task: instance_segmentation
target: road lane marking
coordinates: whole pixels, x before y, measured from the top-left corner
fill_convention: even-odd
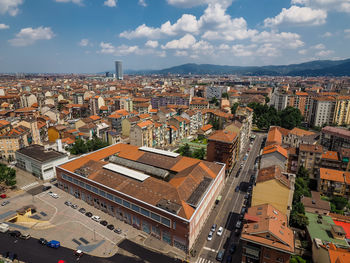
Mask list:
[[[215,252],[216,254],[217,250],[207,247],[203,247],[203,249],[214,252]]]

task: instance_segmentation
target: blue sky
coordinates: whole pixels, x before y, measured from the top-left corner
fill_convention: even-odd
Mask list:
[[[126,0],[0,0],[0,72],[27,72],[90,73],[113,69],[113,60],[122,60],[125,69],[159,69],[186,63],[205,63],[225,65],[256,65],[289,64],[321,59],[341,59],[350,57],[350,0]]]

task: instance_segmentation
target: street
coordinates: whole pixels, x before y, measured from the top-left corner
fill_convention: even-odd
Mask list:
[[[234,231],[236,222],[238,221],[239,216],[247,189],[250,177],[253,173],[255,159],[259,155],[261,142],[264,135],[257,135],[253,145],[246,161],[243,161],[244,151],[242,157],[237,163],[235,167],[232,171],[221,194],[222,196],[221,204],[214,208],[205,225],[203,228],[196,245],[198,258],[195,262],[200,263],[205,263],[216,262],[216,256],[219,250],[225,250],[225,256],[223,261],[225,260],[228,254],[228,249],[231,243],[235,243],[237,246],[237,250],[232,256],[232,262],[240,262],[240,257],[239,236],[235,236]],[[217,224],[217,230],[221,225],[224,229],[222,236],[218,236],[215,232],[212,240],[208,242],[207,237],[211,227],[214,223]],[[236,174],[242,162],[244,164],[239,176],[236,178]],[[239,191],[235,192],[237,186],[241,187]]]

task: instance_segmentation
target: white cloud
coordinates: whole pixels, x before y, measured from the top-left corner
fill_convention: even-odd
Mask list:
[[[158,47],[158,41],[156,41],[148,40],[145,44],[145,46],[152,48],[154,48]]]
[[[116,0],[108,0],[104,1],[104,6],[112,7],[116,7],[117,5],[117,4]]]
[[[350,13],[350,1],[348,0],[292,0],[291,3],[293,4],[297,4],[307,6],[314,8],[320,8],[324,10],[334,10],[334,11]]]
[[[321,43],[316,45],[315,45],[311,47],[312,49],[321,50],[325,49],[325,45]]]
[[[301,49],[303,50],[299,50],[298,53],[302,55],[303,55],[307,54],[308,50],[306,49]]]
[[[52,39],[55,35],[51,29],[50,27],[41,27],[43,26],[36,28],[32,28],[30,27],[21,29],[19,33],[17,33],[15,38],[8,41],[14,46],[26,46],[34,44],[36,41],[41,40],[48,40]]]
[[[332,50],[322,50],[318,52],[314,55],[318,56],[322,56],[323,57],[328,56],[334,53],[334,51]]]
[[[325,32],[322,36],[322,37],[327,38],[327,37],[331,37],[334,35],[330,32]]]
[[[280,51],[271,43],[265,43],[257,49],[256,54],[256,55],[260,56],[269,57],[273,57],[278,56],[280,55]]]
[[[248,45],[250,46],[244,45],[239,44],[237,45],[233,45],[231,48],[231,50],[234,55],[234,56],[241,57],[252,56],[253,54],[253,47],[256,48],[256,45]]]
[[[264,23],[265,27],[273,27],[281,24],[312,25],[320,25],[325,23],[327,16],[327,12],[323,10],[319,9],[312,9],[308,7],[301,7],[293,5],[289,9],[283,8],[280,14],[273,18],[265,18]]]
[[[119,34],[121,35],[118,36],[123,37],[129,39],[146,37],[147,38],[160,38],[161,34],[161,33],[160,29],[146,26],[147,25],[143,24],[139,26],[133,31],[125,31]]]
[[[56,2],[63,3],[67,3],[71,2],[78,5],[83,5],[83,0],[55,0]]]
[[[79,45],[80,46],[85,47],[89,45],[91,45],[91,44],[88,39],[80,39],[82,40],[78,43]]]
[[[264,31],[252,37],[252,41],[258,43],[271,43],[275,45],[277,47],[287,49],[285,48],[294,49],[304,46],[304,42],[300,40],[300,35],[299,35],[295,33],[287,32],[283,32],[279,33],[273,31],[271,32]]]
[[[10,27],[8,25],[4,24],[0,24],[0,30],[8,29]]]
[[[174,55],[177,56],[188,56],[188,52],[183,50],[177,50]]]
[[[226,50],[230,49],[230,46],[226,44],[219,44],[221,45],[217,48],[220,50]]]
[[[164,45],[162,45],[162,49],[188,49],[192,47],[196,42],[196,40],[194,36],[190,34],[186,34],[185,36],[179,39],[176,39],[169,42]]]
[[[19,10],[18,6],[22,4],[23,4],[23,0],[0,0],[0,14],[5,14],[7,13],[12,16],[16,16],[19,12]]]
[[[345,38],[350,38],[350,29],[345,29],[344,32]]]
[[[145,0],[139,0],[138,3],[140,6],[147,7],[147,4]]]
[[[219,3],[224,6],[227,7],[231,5],[232,1],[233,0],[167,0],[168,4],[176,6],[182,8],[189,8],[197,6],[210,4],[215,3]]]
[[[115,56],[124,56],[132,54],[139,55],[144,55],[151,54],[156,55],[160,57],[165,57],[166,55],[165,51],[157,51],[153,49],[141,49],[136,45],[132,46],[122,45],[118,46],[114,46],[110,43],[102,42],[100,44],[100,48],[101,48],[98,52],[98,53],[107,54],[111,54]]]

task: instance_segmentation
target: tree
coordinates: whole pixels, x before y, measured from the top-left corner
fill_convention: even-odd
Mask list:
[[[206,152],[204,148],[202,147],[194,151],[193,156],[195,158],[202,160],[204,159]]]
[[[7,186],[12,186],[16,185],[16,170],[7,166],[3,164],[0,164],[0,183],[4,182]]]
[[[288,106],[285,109],[280,112],[281,126],[284,128],[288,129],[292,129],[295,127],[300,126],[301,122],[302,122],[303,118],[299,109]]]
[[[301,257],[296,255],[292,255],[290,261],[290,263],[306,263],[307,261]]]
[[[336,206],[334,207],[338,210],[343,210],[344,208],[348,203],[347,199],[341,196],[335,196],[333,198],[332,196],[331,202]]]
[[[270,101],[270,98],[267,96],[265,96],[265,102],[267,105]]]
[[[229,98],[229,96],[227,92],[223,92],[225,93],[222,93],[222,98],[230,99]]]
[[[231,108],[231,113],[234,114],[235,114],[237,109],[239,105],[239,103],[234,103]]]
[[[303,213],[299,213],[296,211],[292,210],[290,216],[290,224],[291,226],[296,227],[301,229],[305,229],[306,227],[309,223],[308,218]]]
[[[192,157],[192,153],[191,152],[190,147],[187,142],[186,144],[180,147],[178,151],[182,156]]]
[[[78,138],[73,145],[70,151],[70,153],[76,155],[80,154],[84,154],[84,153],[88,152],[88,148],[84,141],[82,139]]]

